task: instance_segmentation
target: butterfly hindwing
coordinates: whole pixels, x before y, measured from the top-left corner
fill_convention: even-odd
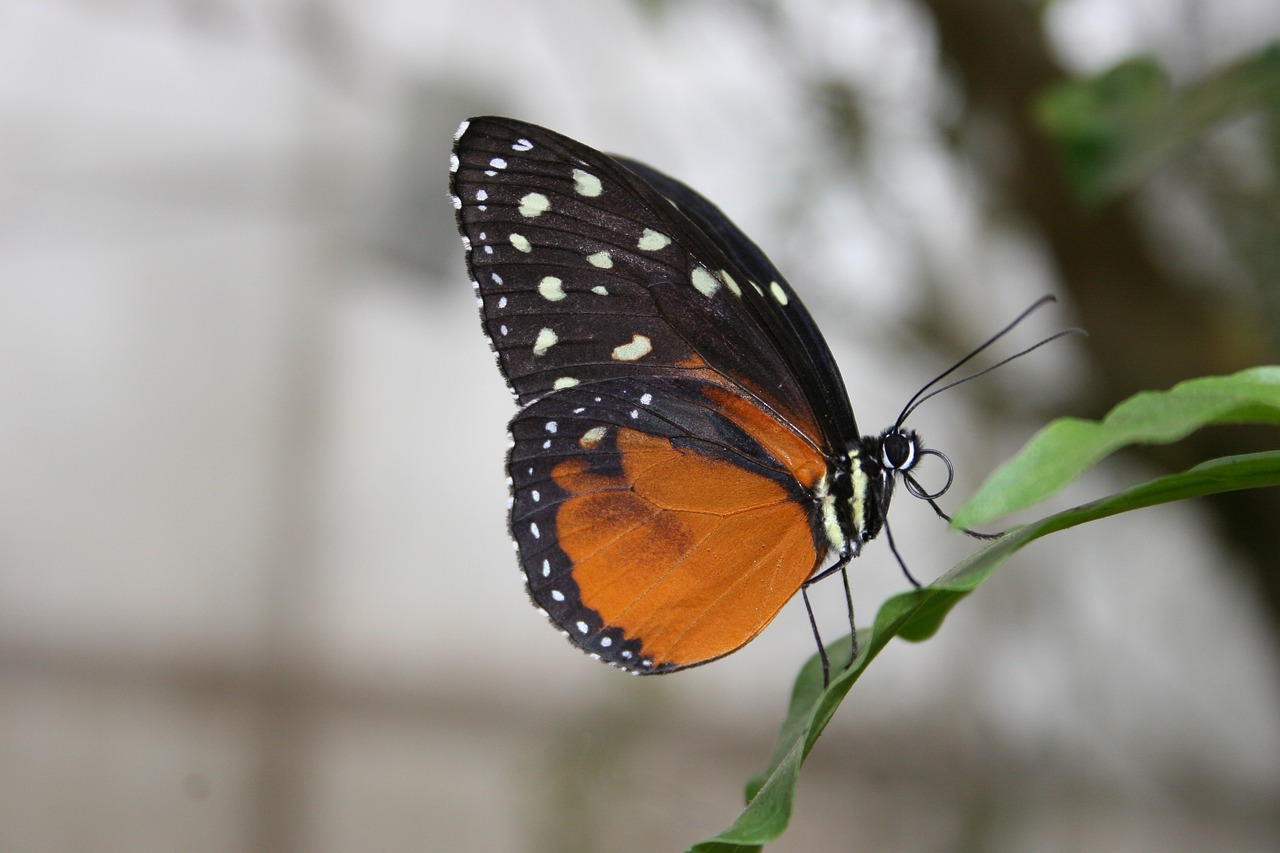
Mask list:
[[[636,672],[663,672],[695,665],[729,653],[756,636],[812,572],[827,548],[807,503],[807,492],[826,469],[821,457],[781,425],[719,385],[683,379],[626,377],[558,391],[521,410],[511,424],[513,444],[508,465],[513,495],[511,524],[532,599],[577,645],[607,661]]]

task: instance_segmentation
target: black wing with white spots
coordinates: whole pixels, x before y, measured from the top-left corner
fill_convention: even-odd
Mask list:
[[[751,282],[761,282],[761,289],[743,293],[746,308],[781,346],[792,373],[810,400],[820,400],[823,404],[815,407],[820,416],[826,416],[822,425],[831,446],[842,447],[856,441],[859,435],[842,376],[826,342],[811,315],[783,275],[762,250],[713,203],[685,184],[645,164],[623,157],[614,157],[666,198],[701,229],[713,242],[726,249]]]
[[[799,303],[781,281],[755,281],[760,265],[743,265],[683,211],[688,205],[613,158],[546,129],[505,118],[484,117],[465,122],[457,137],[451,187],[485,329],[519,402],[525,404],[553,390],[621,376],[686,375],[710,371],[809,432],[817,416],[796,371],[809,369],[803,355],[807,345],[787,324],[760,320],[780,308],[770,286],[796,307]]]

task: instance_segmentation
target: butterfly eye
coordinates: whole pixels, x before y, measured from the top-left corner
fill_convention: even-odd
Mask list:
[[[900,430],[892,430],[883,437],[881,465],[887,470],[903,472],[908,471],[913,467],[917,460],[917,440],[913,434],[907,434]]]

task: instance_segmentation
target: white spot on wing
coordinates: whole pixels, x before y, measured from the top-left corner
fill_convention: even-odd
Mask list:
[[[605,269],[609,269],[613,267],[613,262],[610,254],[606,251],[600,251],[587,256],[587,261],[592,265],[598,268]]]
[[[572,170],[576,193],[585,197],[598,197],[602,192],[602,184],[599,178],[586,171],[576,168]]]
[[[533,348],[533,355],[538,356],[545,355],[548,350],[558,342],[558,337],[554,330],[548,327],[544,327],[539,332]]]
[[[459,161],[457,155],[451,153],[450,158],[450,171],[456,173],[459,167]]]
[[[553,390],[559,390],[575,386],[579,384],[579,380],[573,377],[558,377],[553,384]]]
[[[771,281],[769,286],[771,294],[780,305],[786,306],[789,300],[786,292],[782,286],[776,281]]]
[[[532,248],[531,244],[527,238],[520,234],[516,233],[511,233],[508,239],[511,245],[521,252],[527,253],[531,252]]]
[[[530,532],[535,539],[540,539],[540,531],[536,522],[530,522]]]
[[[553,434],[557,432],[558,426],[557,421],[548,421],[545,425],[546,431]]]
[[[565,298],[566,295],[563,289],[561,279],[553,276],[546,276],[540,282],[538,286],[538,291],[543,297],[549,301],[559,301]]]
[[[598,295],[603,296],[608,296],[608,291],[606,287],[602,285],[598,285],[591,288],[591,292]]]
[[[667,236],[651,229],[646,228],[638,241],[637,246],[639,249],[647,251],[657,251],[669,245],[671,241]]]
[[[470,123],[470,120],[463,120],[455,132],[453,139],[458,142],[468,128]]]
[[[579,632],[583,634],[587,633],[589,629],[587,623],[583,621],[576,622],[576,626]]]
[[[649,405],[652,401],[652,396],[649,392],[642,395],[640,400],[643,405]]]
[[[530,151],[533,147],[533,144],[528,139],[520,138],[511,146],[513,150],[520,152]]]
[[[736,282],[727,271],[721,269],[720,275],[729,291],[736,297],[741,297],[741,290]]]
[[[553,599],[558,602],[563,602],[565,598],[564,594],[558,590],[552,590],[551,595]]]
[[[521,200],[519,208],[520,214],[527,218],[535,218],[551,208],[550,200],[544,194],[533,192],[525,195]]]
[[[612,352],[613,359],[620,361],[636,361],[651,352],[653,348],[650,338],[635,333],[630,343],[615,347]]]
[[[705,296],[709,298],[714,296],[720,287],[720,283],[709,271],[699,266],[694,268],[690,276],[691,282],[696,289]]]
[[[506,159],[494,157],[489,163],[490,166],[495,169],[505,169],[508,165]]]
[[[597,446],[603,439],[607,432],[607,428],[602,426],[597,426],[586,431],[580,439],[579,444],[585,449],[591,449]]]

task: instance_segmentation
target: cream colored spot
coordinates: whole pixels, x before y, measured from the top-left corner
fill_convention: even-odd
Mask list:
[[[691,281],[694,287],[705,296],[709,298],[714,296],[718,290],[720,285],[716,278],[708,271],[704,268],[699,266],[694,269],[691,274]]]
[[[636,333],[630,343],[613,348],[612,356],[615,360],[624,361],[636,361],[652,351],[652,343],[648,337]]]
[[[580,446],[586,449],[591,449],[597,446],[602,441],[606,434],[607,428],[602,426],[598,426],[590,429],[585,432],[579,441]]]
[[[525,195],[521,200],[519,211],[522,216],[529,218],[537,217],[552,207],[549,200],[544,194],[534,192]]]
[[[579,384],[579,380],[572,377],[562,377],[555,380],[553,384],[553,389],[558,390],[575,386]]]
[[[868,479],[861,465],[859,451],[855,449],[850,451],[848,455],[850,460],[853,492],[851,502],[852,513],[855,530],[866,532],[865,501],[868,490]]]
[[[549,301],[559,301],[566,298],[561,279],[551,276],[547,276],[542,279],[538,286],[538,291],[543,297]]]
[[[778,303],[783,306],[787,306],[789,299],[786,292],[778,282],[772,281],[770,284],[770,292]]]
[[[846,540],[837,515],[834,496],[829,491],[829,479],[825,474],[816,487],[815,495],[821,506],[824,530],[830,545],[834,550],[838,551],[843,548]]]
[[[608,296],[608,291],[606,287],[602,285],[598,285],[591,288],[591,292],[598,295],[603,296]]]
[[[639,249],[649,251],[656,251],[661,249],[670,244],[671,240],[665,235],[651,229],[646,228],[644,231],[637,244]]]
[[[729,291],[736,297],[741,297],[741,290],[736,282],[727,271],[721,269],[720,275]]]
[[[545,355],[548,350],[558,342],[558,336],[552,329],[544,327],[540,330],[532,350],[535,356],[540,356]]]
[[[508,238],[511,245],[521,252],[527,253],[531,252],[532,248],[531,244],[527,238],[517,233],[512,233]]]
[[[749,281],[749,283],[754,290],[762,297],[764,296],[764,293],[760,286],[754,281]]]
[[[575,191],[580,195],[587,197],[594,197],[599,196],[602,192],[602,184],[599,178],[581,169],[573,169],[572,173],[575,185]]]
[[[609,269],[613,267],[613,262],[611,256],[607,251],[602,251],[587,256],[587,261],[592,265],[598,268],[605,269]]]

